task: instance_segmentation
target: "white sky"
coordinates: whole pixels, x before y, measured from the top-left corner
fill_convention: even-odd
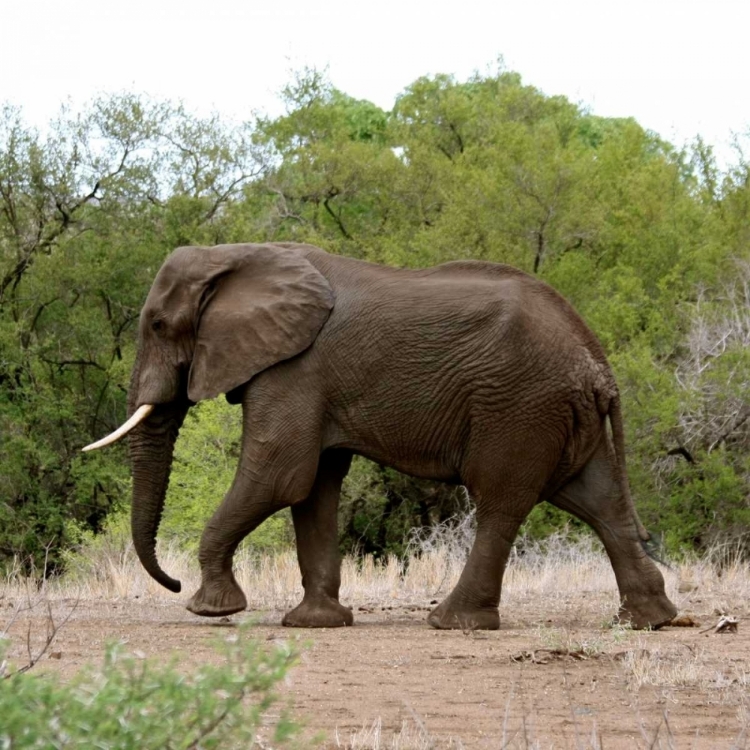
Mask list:
[[[29,122],[42,127],[66,99],[78,105],[100,92],[129,90],[183,100],[190,108],[203,112],[213,109],[242,119],[253,111],[279,112],[277,93],[293,69],[328,66],[332,84],[351,95],[390,108],[398,92],[421,75],[446,72],[464,79],[475,70],[486,70],[502,54],[507,68],[521,73],[524,81],[550,94],[563,94],[603,116],[631,116],[678,145],[700,133],[726,157],[732,134],[750,132],[750,0],[451,0],[382,0],[364,3],[353,0],[106,0],[0,0],[0,100],[21,105]]]

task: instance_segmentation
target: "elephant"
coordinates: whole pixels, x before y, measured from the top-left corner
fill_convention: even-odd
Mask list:
[[[645,550],[649,535],[637,515],[628,487],[620,394],[601,344],[570,304],[548,284],[512,266],[463,259],[424,269],[395,268],[332,254],[307,244],[279,243],[181,247],[171,253],[157,274],[140,314],[138,347],[128,395],[129,419],[121,428],[86,449],[114,442],[128,432],[133,476],[132,531],[135,550],[147,572],[170,591],[180,592],[180,583],[161,570],[155,550],[176,437],[189,407],[224,393],[230,404],[241,404],[243,425],[239,463],[232,486],[204,528],[198,554],[202,582],[186,606],[198,616],[226,616],[246,609],[247,601],[233,574],[233,556],[240,542],[267,517],[290,506],[304,593],[301,603],[283,616],[284,626],[335,627],[353,624],[352,610],[339,602],[340,572],[336,515],[341,487],[355,453],[415,477],[465,485],[476,505],[476,538],[456,587],[428,616],[429,625],[442,629],[497,629],[503,573],[517,532],[533,506],[545,500],[585,521],[599,535],[614,570],[620,597],[619,617],[636,628],[658,628],[677,614],[666,594],[662,574]]]

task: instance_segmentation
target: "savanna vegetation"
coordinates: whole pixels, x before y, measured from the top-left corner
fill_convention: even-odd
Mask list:
[[[261,734],[276,747],[290,746],[299,729],[284,710],[269,718],[269,709],[280,701],[276,690],[296,660],[296,653],[289,644],[267,647],[248,637],[245,627],[218,643],[220,665],[202,665],[188,678],[181,672],[176,658],[166,664],[141,654],[126,654],[120,643],[107,646],[102,667],[82,669],[71,681],[65,683],[54,674],[22,676],[26,667],[15,668],[4,659],[0,668],[0,740],[7,748],[68,748],[92,746],[124,750],[253,747]],[[6,643],[0,640],[0,658],[5,657]]]
[[[336,253],[412,268],[465,257],[507,262],[542,277],[568,297],[601,339],[616,371],[624,398],[631,482],[639,510],[647,526],[662,533],[670,551],[699,550],[723,540],[748,545],[750,498],[750,161],[738,146],[733,163],[719,166],[710,146],[699,138],[688,148],[677,148],[630,119],[599,118],[563,97],[544,94],[501,68],[460,82],[448,76],[423,77],[405,89],[389,112],[340,92],[318,71],[302,71],[283,90],[285,114],[244,123],[195,116],[180,105],[129,94],[101,97],[82,111],[65,111],[41,134],[26,124],[21,111],[6,105],[0,112],[0,560],[21,559],[59,571],[69,547],[122,523],[129,499],[127,453],[122,445],[84,456],[79,449],[123,422],[139,311],[155,272],[176,245],[279,240],[306,241]],[[409,529],[442,522],[466,506],[463,490],[411,479],[358,458],[347,480],[340,524],[342,549],[378,554],[401,552]],[[161,536],[191,545],[231,479],[239,446],[239,411],[220,399],[192,409],[179,438]],[[282,515],[264,524],[250,540],[255,547],[280,547],[292,540],[290,520]],[[527,524],[527,535],[542,536],[566,521],[550,508],[538,508]]]

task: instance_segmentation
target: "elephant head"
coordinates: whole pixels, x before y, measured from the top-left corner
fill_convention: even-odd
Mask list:
[[[138,351],[131,379],[128,403],[129,420],[109,436],[83,449],[88,451],[115,442],[131,430],[130,447],[133,478],[132,527],[134,546],[143,565],[152,577],[171,591],[180,591],[180,583],[166,574],[159,565],[155,553],[156,534],[163,510],[175,440],[189,406],[201,400],[234,391],[263,370],[301,353],[311,345],[333,308],[333,293],[328,283],[300,250],[279,245],[223,245],[211,248],[180,247],[169,256],[158,273],[140,315]]]

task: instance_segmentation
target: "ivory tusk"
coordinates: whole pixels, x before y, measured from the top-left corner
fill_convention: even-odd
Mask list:
[[[151,404],[145,404],[140,406],[126,422],[110,434],[100,440],[88,445],[81,450],[86,452],[104,447],[118,441],[133,429],[151,413],[155,407]]]

